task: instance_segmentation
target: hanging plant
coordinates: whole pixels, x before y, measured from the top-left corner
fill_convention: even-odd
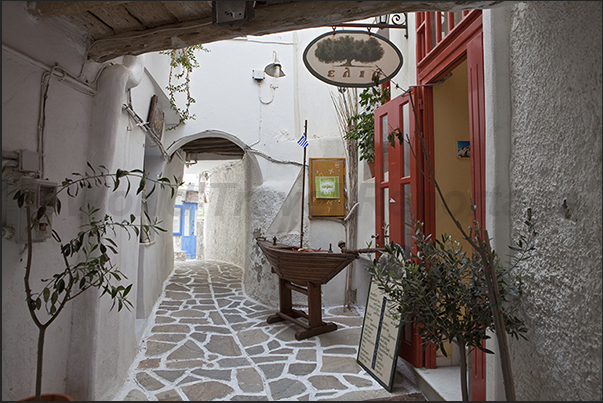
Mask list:
[[[378,83],[378,75],[374,80],[375,85],[367,88],[362,91],[359,96],[360,100],[358,102],[361,108],[360,112],[353,115],[348,118],[348,130],[344,137],[347,140],[356,141],[358,146],[360,159],[370,163],[374,162],[375,155],[374,150],[374,113],[375,109],[389,101],[390,97],[390,92],[388,88],[381,87]]]
[[[196,118],[196,115],[190,113],[190,106],[197,101],[191,96],[190,85],[190,74],[194,68],[200,67],[195,55],[195,50],[203,50],[209,53],[209,49],[205,48],[200,44],[182,48],[159,52],[161,54],[165,54],[171,56],[169,79],[168,86],[165,88],[168,90],[170,103],[172,107],[178,114],[179,118],[179,122],[166,130],[172,130],[184,123],[185,121]],[[176,103],[176,94],[181,93],[186,95],[186,103],[184,108],[180,109]],[[183,82],[176,84],[179,81]]]

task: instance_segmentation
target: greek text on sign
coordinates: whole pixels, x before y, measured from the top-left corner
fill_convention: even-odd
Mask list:
[[[313,75],[324,82],[341,87],[369,87],[386,82],[396,75],[402,66],[403,60],[402,54],[396,46],[387,39],[379,35],[365,31],[342,30],[326,33],[314,39],[306,48],[303,55],[304,64]],[[378,77],[378,82],[374,79],[374,77]]]

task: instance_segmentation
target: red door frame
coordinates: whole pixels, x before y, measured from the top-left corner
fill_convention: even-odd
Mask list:
[[[471,190],[472,204],[477,207],[473,212],[473,218],[483,229],[485,225],[485,104],[484,71],[483,44],[483,38],[481,34],[467,43],[467,59],[469,103],[471,173]],[[471,379],[471,400],[486,400],[486,356],[483,351],[475,349],[472,355],[473,361]],[[485,348],[485,342],[481,343]]]
[[[413,88],[411,102],[418,127],[412,120],[411,133],[416,134],[413,143],[417,159],[412,164],[415,170],[411,175],[411,207],[413,218],[423,221],[425,234],[433,234],[435,230],[435,188],[417,169],[428,170],[428,163],[433,167],[434,118],[433,111],[433,91],[429,84],[434,84],[467,59],[471,154],[471,182],[472,202],[476,207],[473,218],[483,226],[485,221],[485,108],[481,9],[464,13],[464,18],[443,38],[435,36],[438,42],[434,47],[430,42],[431,34],[431,14],[425,14],[425,24],[421,24],[423,17],[417,14],[417,75],[418,87]],[[384,203],[383,190],[387,188],[394,203],[390,204],[390,240],[400,242],[403,217],[396,210],[396,204],[400,199],[399,160],[400,147],[388,146],[389,164],[389,180],[384,180],[382,149],[383,145],[381,117],[387,114],[389,127],[400,127],[402,114],[400,108],[408,94],[396,98],[375,111],[375,178],[376,226],[379,246],[383,245],[385,236],[382,226],[384,219]],[[412,328],[411,343],[405,346],[401,341],[400,355],[416,367],[436,368],[435,348],[431,346],[424,351],[416,329]],[[473,362],[471,378],[471,400],[486,400],[485,353],[476,349],[473,353]]]
[[[434,84],[467,59],[470,132],[471,178],[472,203],[476,206],[473,218],[483,226],[485,222],[485,96],[484,86],[482,30],[482,10],[471,10],[455,28],[423,57],[417,57],[417,77],[418,85]],[[486,357],[483,351],[475,349],[472,354],[473,363],[471,377],[471,400],[486,400]],[[428,149],[433,150],[433,118],[432,87],[420,87],[423,89],[422,104],[425,142],[431,145]],[[425,218],[433,224],[431,228],[435,232],[435,194],[433,184],[426,183]],[[431,36],[428,28],[425,37]],[[432,358],[435,369],[435,353]],[[424,230],[429,234],[427,226]],[[425,45],[420,51],[425,51]]]
[[[388,240],[403,245],[410,245],[411,251],[416,253],[416,247],[405,229],[407,225],[412,225],[413,218],[426,224],[428,233],[433,232],[433,219],[425,216],[434,214],[434,201],[433,192],[429,192],[428,180],[419,171],[426,168],[427,160],[422,148],[427,146],[427,156],[433,156],[433,148],[427,143],[421,144],[421,132],[416,129],[432,122],[424,120],[424,115],[421,111],[422,100],[425,96],[422,88],[413,88],[412,91],[399,96],[375,110],[375,209],[377,241],[378,246],[382,246],[386,243],[385,232],[382,225],[385,220],[385,203],[387,203],[389,214],[388,219],[389,225]],[[416,367],[435,368],[435,346],[428,346],[424,349],[422,340],[414,324],[405,325],[399,347],[399,356]],[[405,160],[405,146],[395,137],[395,146],[383,143],[387,140],[387,134],[398,128],[400,130],[410,136],[410,147],[407,152],[409,172],[404,172]],[[384,166],[383,150],[385,146],[388,151],[388,179],[384,178]],[[383,127],[383,117],[387,117],[388,128]],[[388,189],[388,201],[384,197],[384,189]],[[404,132],[405,120],[407,120],[408,133]],[[405,200],[410,195],[410,206]],[[411,333],[409,339],[405,335],[407,331]],[[404,192],[405,185],[409,193]],[[409,207],[410,212],[405,211]]]

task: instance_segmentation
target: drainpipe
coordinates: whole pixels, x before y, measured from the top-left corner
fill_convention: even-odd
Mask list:
[[[102,164],[112,169],[117,143],[123,140],[120,136],[127,135],[125,128],[127,116],[123,111],[122,107],[127,101],[127,91],[135,87],[141,82],[144,68],[141,57],[126,55],[123,59],[123,64],[115,64],[104,69],[98,81],[98,91],[95,97],[92,124],[91,142],[89,149],[89,160],[92,166]]]
[[[88,146],[87,161],[94,167],[104,164],[110,172],[115,172],[118,166],[129,163],[125,158],[130,147],[132,133],[127,130],[129,118],[121,106],[127,102],[127,92],[141,83],[143,72],[142,59],[135,56],[125,56],[122,63],[106,67],[100,75],[97,85],[97,93],[94,98]],[[106,364],[103,357],[107,350],[107,343],[101,335],[108,331],[103,316],[106,306],[98,303],[98,295],[91,293],[80,296],[77,304],[73,305],[73,317],[80,319],[73,322],[71,339],[75,342],[70,346],[67,377],[68,393],[73,396],[77,396],[84,400],[92,400],[100,394],[110,380],[106,379]],[[101,216],[106,213],[112,214],[110,200],[111,190],[103,187],[96,187],[86,192],[82,205],[89,203],[101,209],[97,215]],[[116,259],[125,259],[117,264],[138,265],[138,252],[133,258],[131,254],[120,254]],[[116,326],[118,335],[123,335],[123,319],[118,318]],[[118,216],[115,221],[120,221]]]

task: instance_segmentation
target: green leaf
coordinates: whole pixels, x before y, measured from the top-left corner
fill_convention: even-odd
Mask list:
[[[140,181],[139,186],[136,192],[137,195],[144,190],[146,183],[146,181],[144,177],[142,177],[142,179]]]
[[[26,195],[24,194],[26,193],[19,193],[17,199],[17,204],[19,208],[22,208],[24,204]]]
[[[48,288],[44,288],[43,293],[43,298],[45,302],[47,302],[50,296],[50,290]]]
[[[66,244],[62,246],[61,252],[63,255],[64,256],[68,257],[71,253],[71,244]]]
[[[51,233],[52,235],[55,240],[60,243],[62,242],[60,237],[58,233],[53,229],[52,228]]]
[[[133,284],[131,284],[127,286],[124,291],[122,297],[126,298],[125,297],[127,296],[131,289]]]
[[[146,197],[148,198],[155,190],[155,185],[152,186],[154,187],[152,187],[150,192],[148,193]]]

